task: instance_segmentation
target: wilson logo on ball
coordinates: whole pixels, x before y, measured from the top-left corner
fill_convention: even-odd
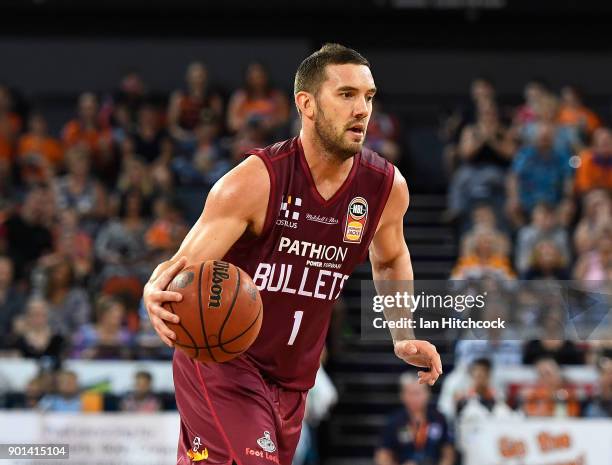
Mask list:
[[[218,308],[220,305],[223,289],[223,281],[229,279],[229,264],[225,262],[218,261],[214,261],[212,273],[212,284],[210,288],[209,302],[208,305],[210,307],[214,307]]]

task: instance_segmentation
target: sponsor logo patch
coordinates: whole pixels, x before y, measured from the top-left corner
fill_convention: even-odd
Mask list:
[[[197,435],[193,440],[191,449],[186,452],[191,461],[196,462],[206,460],[208,459],[208,451],[206,447],[200,451],[201,444],[201,440]]]
[[[346,217],[343,242],[354,243],[360,243],[362,239],[367,221],[368,209],[367,201],[362,197],[354,197],[349,204]]]
[[[283,195],[279,212],[278,217],[276,221],[276,225],[281,226],[288,227],[293,229],[297,229],[297,223],[300,217],[300,213],[299,211],[302,204],[302,200],[300,197],[296,197],[289,195]]]
[[[276,451],[276,447],[274,443],[271,439],[271,435],[268,431],[264,431],[264,436],[258,439],[257,440],[258,445],[265,451],[269,453]]]

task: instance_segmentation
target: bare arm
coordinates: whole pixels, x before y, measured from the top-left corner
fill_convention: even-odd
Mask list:
[[[484,142],[477,134],[474,126],[468,126],[463,129],[461,134],[460,139],[458,146],[458,152],[463,160],[467,160],[471,159],[482,146]]]
[[[397,462],[394,457],[393,453],[390,449],[384,448],[380,448],[375,451],[374,461],[375,465],[397,465]]]
[[[163,320],[178,322],[178,317],[161,306],[167,301],[180,301],[181,294],[164,290],[178,272],[187,265],[199,263],[206,260],[222,258],[232,246],[247,230],[257,235],[262,231],[267,206],[270,186],[269,177],[263,161],[255,156],[251,156],[220,179],[209,193],[202,214],[186,236],[175,255],[169,260],[158,265],[145,287],[143,295],[145,304],[153,326],[165,343],[171,346],[175,335],[165,324]],[[252,186],[260,186],[256,190]]]
[[[409,252],[405,240],[403,230],[403,218],[409,204],[409,195],[406,181],[396,168],[392,188],[376,232],[370,247],[370,259],[372,266],[373,276],[378,292],[385,294],[399,292],[413,293],[413,283],[414,276]],[[408,329],[393,329],[392,334],[396,355],[408,363],[420,367],[429,368],[430,372],[418,371],[419,382],[433,385],[442,372],[442,367],[440,357],[433,345],[426,341],[415,340],[412,331]],[[394,310],[389,309],[384,311],[386,319],[396,321],[402,317],[411,317],[410,309],[402,308]]]
[[[455,462],[455,452],[453,446],[447,443],[442,446],[441,457],[439,464],[440,465],[453,465]]]

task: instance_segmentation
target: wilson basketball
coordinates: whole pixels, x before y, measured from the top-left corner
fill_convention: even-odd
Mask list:
[[[202,362],[223,362],[231,360],[246,351],[256,339],[261,327],[263,315],[263,307],[261,297],[257,288],[248,274],[231,263],[209,260],[198,265],[186,267],[171,282],[167,289],[183,294],[182,302],[167,302],[164,307],[181,317],[178,324],[167,322],[168,326],[176,333],[175,346],[182,350],[192,358]]]

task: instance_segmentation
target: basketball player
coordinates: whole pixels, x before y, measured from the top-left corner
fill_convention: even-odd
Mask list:
[[[223,259],[244,269],[253,279],[263,298],[264,316],[260,334],[248,352],[225,364],[195,362],[178,349],[174,354],[173,367],[177,404],[181,419],[177,464],[203,463],[230,465],[290,465],[300,434],[307,391],[313,386],[332,311],[332,306],[352,270],[369,255],[375,280],[413,280],[410,256],[403,236],[403,218],[410,200],[405,180],[393,165],[363,146],[376,89],[368,61],[355,51],[337,44],[328,44],[301,62],[295,77],[295,101],[303,123],[299,137],[249,152],[249,157],[224,176],[209,193],[202,214],[185,239],[174,258],[159,265],[144,289],[144,301],[154,328],[166,344],[172,346],[175,335],[163,321],[179,322],[177,316],[161,307],[165,301],[180,301],[180,294],[163,290],[184,266],[211,259]],[[420,382],[432,385],[442,372],[441,361],[434,346],[426,341],[394,339],[395,354],[410,364],[430,369],[419,372]]]

